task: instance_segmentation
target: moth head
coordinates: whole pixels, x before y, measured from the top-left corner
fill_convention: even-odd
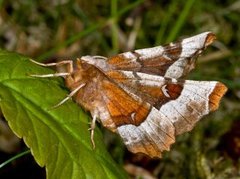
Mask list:
[[[91,56],[83,56],[85,57],[78,58],[75,64],[75,67],[73,73],[68,77],[71,78],[74,82],[75,83],[87,83],[93,79],[99,74],[99,70],[97,66],[96,66],[94,62],[94,58]]]
[[[70,89],[74,89],[81,84],[84,83],[83,81],[86,71],[84,68],[84,64],[83,64],[81,59],[77,58],[77,59],[74,64],[73,69],[68,71],[69,73],[70,71],[70,75],[66,76],[65,78],[66,86],[70,88]]]
[[[77,58],[76,65],[76,69],[81,71],[82,72],[83,71],[83,67],[82,60],[83,59]]]

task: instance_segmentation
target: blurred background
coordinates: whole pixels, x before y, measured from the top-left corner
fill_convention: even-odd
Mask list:
[[[110,56],[121,52],[164,44],[206,31],[211,31],[216,34],[217,39],[212,46],[208,48],[198,60],[196,69],[188,77],[189,79],[200,80],[217,80],[226,84],[229,90],[222,101],[219,110],[205,117],[191,132],[177,137],[177,141],[171,148],[171,152],[165,152],[162,159],[151,159],[145,156],[132,154],[127,151],[118,136],[111,133],[102,128],[105,138],[106,146],[116,162],[123,166],[133,178],[139,176],[154,178],[235,178],[240,177],[239,165],[240,149],[240,28],[240,0],[227,0],[223,1],[217,0],[208,1],[192,0],[167,1],[147,0],[113,0],[109,1],[103,0],[82,1],[78,0],[46,0],[38,1],[16,0],[0,0],[0,48],[20,53],[42,62],[47,62],[65,59],[72,59],[86,55],[95,55]],[[20,177],[27,178],[45,178],[45,172],[43,168],[38,167],[33,158],[29,154],[15,160],[0,170],[0,178]],[[0,113],[0,163],[28,149],[23,142],[14,135],[8,127],[2,115]]]

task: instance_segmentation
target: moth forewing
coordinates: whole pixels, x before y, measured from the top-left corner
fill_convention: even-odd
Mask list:
[[[185,76],[192,70],[195,65],[195,61],[198,56],[202,53],[204,49],[208,46],[215,40],[216,36],[211,32],[205,32],[195,36],[189,37],[174,43],[166,44],[168,45],[154,47],[150,48],[136,50],[119,54],[112,57],[108,58],[107,62],[108,66],[115,70],[119,70],[137,72],[141,72],[149,74],[158,75],[177,79]],[[100,68],[102,67],[95,64]]]

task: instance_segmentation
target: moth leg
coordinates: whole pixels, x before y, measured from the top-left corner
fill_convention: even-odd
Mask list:
[[[30,61],[38,65],[46,67],[51,66],[56,66],[67,65],[67,71],[66,73],[62,73],[48,74],[39,75],[35,74],[29,76],[36,77],[44,77],[42,78],[48,77],[52,77],[67,76],[72,74],[73,72],[73,61],[71,60],[67,60],[55,63],[48,63],[46,64],[35,61],[31,59],[30,60]]]
[[[94,135],[94,131],[96,124],[97,119],[97,115],[95,113],[91,116],[93,117],[91,124],[91,127],[89,129],[91,132],[91,140],[93,148],[94,150],[95,148]]]
[[[71,98],[73,97],[71,96],[74,96],[80,89],[86,85],[85,83],[80,85],[69,94],[68,94],[66,98],[65,98],[57,104],[51,108],[53,109],[58,107],[64,103]]]

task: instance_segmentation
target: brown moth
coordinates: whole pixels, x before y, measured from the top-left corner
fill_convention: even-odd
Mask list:
[[[110,130],[119,134],[130,151],[134,153],[143,153],[153,157],[161,157],[164,150],[169,150],[171,144],[175,143],[175,136],[183,133],[192,130],[196,123],[204,116],[218,108],[220,100],[227,90],[225,85],[216,81],[201,81],[183,80],[183,77],[187,75],[195,66],[195,60],[204,49],[214,41],[215,35],[209,31],[195,36],[187,38],[175,43],[171,43],[167,45],[137,50],[120,54],[107,58],[100,56],[84,56],[76,60],[75,65],[73,61],[69,60],[56,63],[44,64],[33,61],[35,63],[42,66],[53,66],[66,65],[68,69],[64,72],[60,71],[56,74],[36,75],[31,75],[37,77],[49,77],[62,76],[65,78],[66,86],[70,89],[71,93],[63,100],[57,106],[62,104],[71,97],[79,104],[91,113],[93,119],[91,125],[91,139],[94,146],[93,136],[96,119],[103,124],[102,125]]]

